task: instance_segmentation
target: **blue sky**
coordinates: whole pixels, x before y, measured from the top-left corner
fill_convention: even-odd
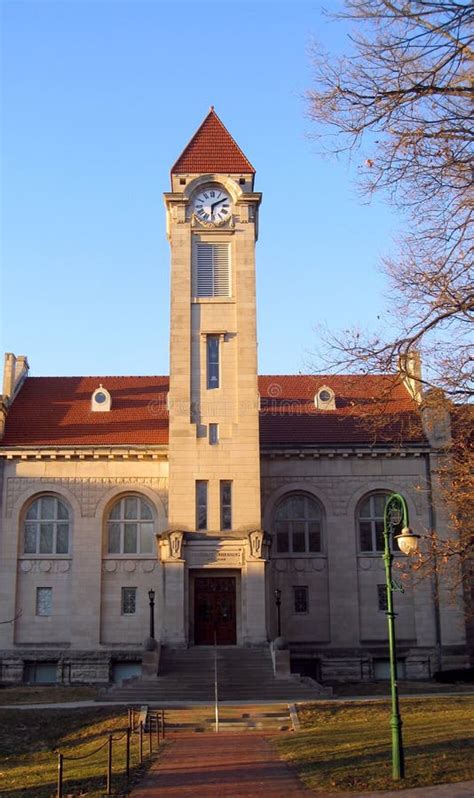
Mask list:
[[[337,329],[355,323],[370,327],[383,306],[384,277],[378,271],[381,256],[389,250],[399,221],[382,203],[362,204],[354,181],[359,163],[327,161],[317,154],[303,93],[311,86],[310,43],[313,36],[333,50],[346,47],[348,29],[323,17],[319,2],[230,2],[127,2],[67,0],[60,2],[4,2],[2,6],[2,296],[2,350],[28,355],[33,375],[156,374],[168,373],[169,259],[162,193],[169,189],[169,169],[212,105],[257,170],[256,189],[263,192],[257,260],[259,355],[259,373],[292,373],[305,370],[316,343],[315,324],[325,322]]]

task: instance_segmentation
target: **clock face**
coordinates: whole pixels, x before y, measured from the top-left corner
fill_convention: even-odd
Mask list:
[[[230,218],[231,214],[231,200],[228,194],[223,190],[219,188],[213,187],[201,191],[195,198],[193,203],[194,213],[197,219],[204,224],[210,224],[217,225],[222,224]]]

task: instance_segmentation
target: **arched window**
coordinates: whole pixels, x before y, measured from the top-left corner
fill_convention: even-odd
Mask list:
[[[358,506],[357,517],[357,523],[359,542],[359,551],[365,553],[384,552],[384,510],[387,499],[391,494],[388,492],[377,492],[369,495],[365,496]],[[395,533],[401,532],[401,523],[394,529]],[[390,544],[393,546],[393,539]]]
[[[30,505],[27,511],[24,524],[24,554],[69,554],[70,523],[69,511],[65,503],[55,496],[46,495],[38,498]]]
[[[118,500],[112,507],[107,520],[107,550],[109,554],[153,554],[155,550],[154,539],[155,527],[153,513],[151,506],[144,498],[137,496],[127,496]]]
[[[279,554],[320,553],[322,549],[322,513],[321,508],[317,501],[307,494],[299,493],[286,495],[279,503],[274,514],[274,550]]]

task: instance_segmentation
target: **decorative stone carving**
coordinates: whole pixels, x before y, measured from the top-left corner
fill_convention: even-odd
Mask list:
[[[18,564],[18,572],[23,574],[46,573],[65,573],[70,570],[71,564],[69,560],[62,560],[34,559],[29,560],[21,559]]]
[[[250,550],[250,557],[256,559],[261,559],[263,555],[263,550],[264,532],[261,530],[254,530],[249,533],[248,537]]]
[[[346,504],[352,492],[357,489],[358,485],[364,482],[356,477],[346,477],[342,480],[328,475],[320,474],[308,476],[302,475],[291,476],[291,465],[289,465],[289,474],[284,476],[264,478],[262,486],[263,501],[264,505],[274,492],[284,487],[286,491],[300,490],[302,486],[307,484],[309,492],[318,495],[318,487],[324,496],[320,496],[327,510],[330,505],[332,515],[338,516],[346,514]]]
[[[141,486],[148,487],[158,494],[166,510],[168,481],[166,477],[131,477],[63,478],[59,479],[50,477],[31,478],[21,477],[10,477],[7,481],[6,516],[11,517],[12,509],[21,494],[29,488],[35,488],[41,493],[44,485],[51,486],[64,487],[74,495],[80,504],[82,517],[95,517],[97,506],[105,491],[116,485],[123,485],[139,491]]]
[[[102,564],[102,571],[110,575],[124,573],[133,573],[135,572],[148,574],[153,572],[156,566],[156,561],[152,560],[140,560],[142,559],[133,560],[129,559],[125,560],[105,559]]]
[[[275,570],[281,572],[301,572],[312,571],[321,572],[326,570],[327,564],[326,558],[321,557],[316,558],[274,558],[271,562],[271,567]]]
[[[169,554],[172,559],[182,559],[182,552],[184,536],[184,532],[177,530],[173,530],[168,534],[169,546]]]
[[[419,486],[420,478],[412,476],[400,475],[393,478],[389,475],[375,477],[370,475],[346,476],[342,479],[333,475],[315,474],[308,476],[303,475],[291,476],[291,464],[286,476],[270,476],[262,478],[262,504],[264,508],[275,492],[284,487],[286,492],[291,492],[296,489],[301,491],[307,483],[309,492],[319,496],[329,516],[346,516],[349,512],[349,507],[354,496],[362,492],[367,493],[373,490],[389,489],[396,481],[396,488],[415,505],[417,515],[422,515],[426,510],[426,490]]]
[[[243,550],[241,545],[225,546],[220,546],[213,542],[208,541],[198,545],[191,543],[186,549],[186,557],[189,567],[210,568],[220,567],[224,568],[229,567],[241,567],[243,564]]]

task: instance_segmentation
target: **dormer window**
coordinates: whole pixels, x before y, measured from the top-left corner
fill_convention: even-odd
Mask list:
[[[329,386],[323,385],[318,390],[315,396],[314,403],[315,401],[315,407],[320,410],[333,410],[336,408],[335,401],[335,393]]]
[[[98,388],[93,392],[91,399],[91,410],[94,412],[106,412],[110,411],[111,407],[111,396],[108,390],[106,389],[100,384]]]

